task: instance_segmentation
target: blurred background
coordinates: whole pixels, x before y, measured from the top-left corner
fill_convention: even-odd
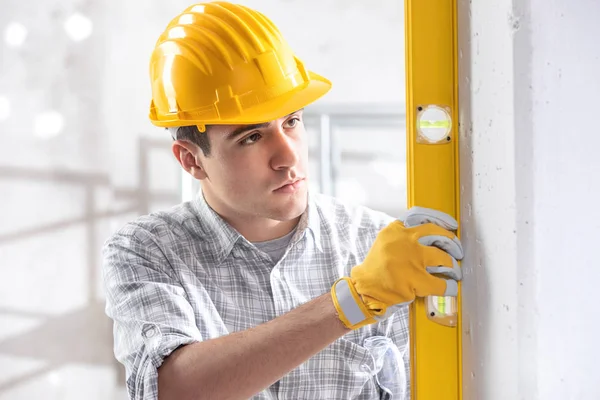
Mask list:
[[[156,39],[170,19],[187,7],[192,1],[41,0],[25,2],[2,0],[0,19],[0,299],[0,400],[43,399],[125,400],[124,372],[112,355],[112,325],[104,313],[104,297],[100,273],[100,249],[105,239],[116,229],[137,216],[169,207],[192,197],[198,186],[182,171],[170,153],[170,138],[164,131],[151,125],[147,117],[150,98],[148,60]],[[364,1],[352,0],[257,0],[240,2],[263,12],[277,24],[308,68],[333,80],[333,91],[305,111],[305,121],[310,139],[311,188],[398,216],[406,207],[403,1],[393,0]]]

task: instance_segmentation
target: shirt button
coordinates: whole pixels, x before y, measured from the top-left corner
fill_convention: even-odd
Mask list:
[[[146,338],[150,338],[154,337],[157,333],[157,329],[153,326],[148,326],[150,327],[146,327],[142,332],[142,335]]]

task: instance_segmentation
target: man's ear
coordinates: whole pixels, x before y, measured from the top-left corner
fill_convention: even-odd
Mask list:
[[[197,179],[200,180],[207,178],[207,174],[202,165],[202,162],[199,155],[200,151],[198,146],[185,140],[175,140],[172,145],[172,152],[184,170]]]

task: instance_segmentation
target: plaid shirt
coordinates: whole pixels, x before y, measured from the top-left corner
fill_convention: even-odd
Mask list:
[[[137,400],[157,400],[157,369],[168,355],[181,345],[216,338],[236,331],[245,330],[273,319],[329,291],[335,280],[349,274],[351,268],[362,261],[380,230],[394,219],[389,216],[360,206],[347,206],[332,198],[319,194],[310,194],[307,211],[303,215],[283,257],[276,263],[221,219],[207,204],[201,195],[168,211],[141,217],[123,227],[108,240],[103,249],[107,315],[114,320],[115,356],[126,368],[126,382],[130,398]],[[409,398],[408,308],[403,308],[388,320],[350,332],[292,371],[275,384],[259,394],[254,399],[401,399]],[[401,361],[395,365],[381,361],[381,357],[365,346],[365,339],[375,336],[386,337]],[[379,377],[386,371],[400,381],[404,395],[390,397],[381,390]]]

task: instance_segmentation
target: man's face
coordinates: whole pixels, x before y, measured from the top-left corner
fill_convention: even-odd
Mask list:
[[[306,134],[302,119],[302,110],[269,123],[254,125],[212,125],[207,132],[211,147],[210,156],[199,155],[207,178],[202,181],[202,187],[207,199],[224,212],[238,218],[266,218],[279,221],[286,221],[296,218],[304,212],[307,204],[307,168],[308,150]]]

